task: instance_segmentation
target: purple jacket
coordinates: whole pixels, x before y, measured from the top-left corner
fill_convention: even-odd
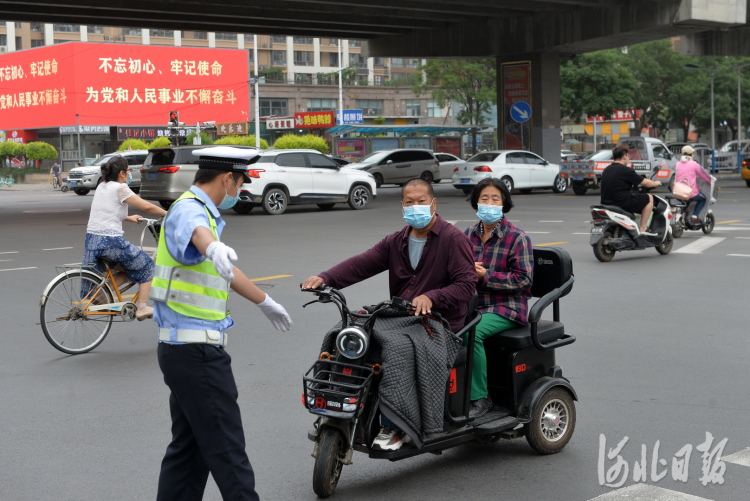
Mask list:
[[[407,226],[400,231],[387,236],[372,248],[337,265],[319,275],[326,284],[338,289],[344,288],[388,270],[390,295],[411,301],[418,296],[425,295],[432,301],[434,310],[440,313],[450,324],[454,333],[464,326],[467,314],[467,304],[474,294],[477,278],[471,246],[466,235],[454,226],[445,222],[439,215],[437,220],[430,232],[416,270],[411,267],[408,251],[408,238],[411,227]]]

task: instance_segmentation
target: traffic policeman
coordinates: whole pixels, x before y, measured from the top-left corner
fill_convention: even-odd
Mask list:
[[[258,500],[253,470],[245,450],[244,432],[237,400],[238,393],[231,367],[231,357],[226,353],[227,331],[235,324],[227,309],[228,287],[258,306],[277,330],[287,331],[293,323],[285,309],[257,287],[231,262],[239,259],[234,250],[219,240],[225,225],[217,209],[229,209],[237,202],[243,182],[251,182],[246,172],[247,166],[259,158],[256,150],[227,147],[194,150],[200,161],[193,186],[174,203],[165,217],[158,245],[155,274],[150,297],[155,300],[154,319],[159,327],[158,361],[166,383],[171,391],[169,402],[172,421],[172,440],[162,461],[157,501],[188,501],[202,498],[209,471],[213,476],[224,500]]]

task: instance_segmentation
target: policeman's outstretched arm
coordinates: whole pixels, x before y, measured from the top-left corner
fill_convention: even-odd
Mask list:
[[[293,322],[283,306],[277,303],[251,281],[246,276],[240,269],[234,266],[232,262],[238,259],[235,251],[221,242],[217,242],[210,230],[204,227],[197,227],[193,233],[192,242],[202,254],[211,259],[217,272],[228,282],[234,291],[257,305],[277,330],[286,331],[290,329]]]

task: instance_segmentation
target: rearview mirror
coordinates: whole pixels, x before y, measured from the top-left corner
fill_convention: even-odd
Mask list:
[[[393,161],[389,159],[389,160],[386,161],[386,165],[389,165],[393,163]]]

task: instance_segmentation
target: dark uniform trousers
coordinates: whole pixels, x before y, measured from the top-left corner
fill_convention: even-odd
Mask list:
[[[259,497],[255,491],[254,473],[245,450],[245,442],[239,407],[237,403],[238,392],[231,368],[231,358],[223,348],[202,344],[173,345],[160,343],[158,347],[158,361],[166,383],[171,390],[170,407],[172,422],[172,439],[162,462],[158,488],[157,501],[190,501],[202,499],[209,472],[211,473],[225,501],[230,500],[257,501]]]

